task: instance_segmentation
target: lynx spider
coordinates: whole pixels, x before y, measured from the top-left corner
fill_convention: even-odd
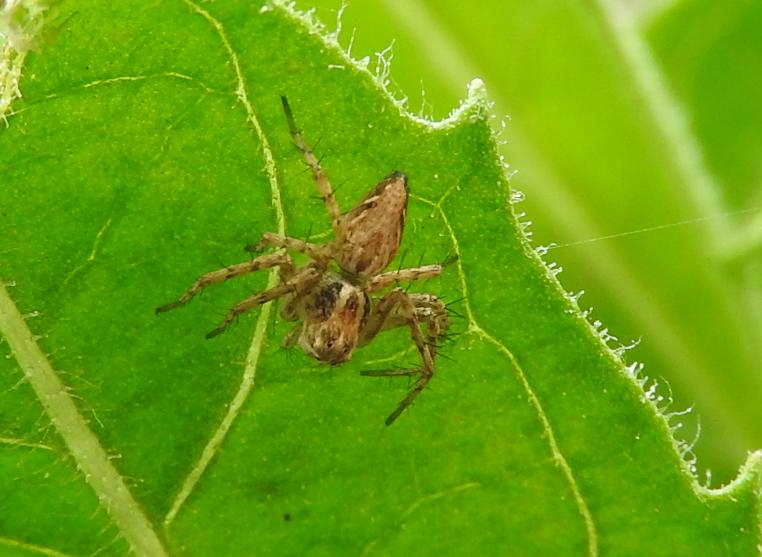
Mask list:
[[[278,267],[280,281],[277,286],[242,300],[230,309],[219,326],[206,335],[211,338],[225,331],[238,315],[269,301],[283,297],[284,303],[280,313],[284,320],[299,322],[282,342],[288,347],[298,344],[307,354],[322,362],[334,365],[348,361],[356,347],[368,344],[382,331],[407,325],[421,359],[421,368],[362,371],[365,376],[405,376],[418,378],[411,390],[384,422],[390,426],[427,385],[434,374],[437,343],[450,326],[447,308],[439,298],[430,294],[411,294],[397,287],[379,298],[369,296],[393,285],[439,276],[450,259],[442,263],[383,272],[398,251],[403,232],[408,196],[407,178],[402,172],[394,172],[382,180],[348,213],[341,213],[328,178],[297,128],[287,98],[280,97],[291,135],[311,172],[331,221],[335,239],[327,244],[316,244],[273,233],[264,233],[260,241],[244,249],[257,254],[267,248],[276,248],[277,252],[261,255],[251,260],[204,274],[177,300],[158,308],[157,314],[183,305],[208,286],[264,269]],[[311,260],[297,269],[288,251],[305,254]]]

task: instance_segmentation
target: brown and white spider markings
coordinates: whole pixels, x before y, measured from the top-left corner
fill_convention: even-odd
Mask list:
[[[245,247],[247,251],[258,253],[268,247],[282,250],[202,275],[178,300],[158,308],[157,313],[168,311],[185,304],[207,286],[260,270],[278,267],[280,283],[274,287],[245,299],[231,308],[220,325],[206,335],[208,339],[220,334],[242,313],[269,301],[283,297],[282,319],[299,322],[283,341],[287,347],[298,344],[307,354],[322,362],[335,365],[349,360],[355,348],[369,343],[382,331],[407,325],[421,358],[421,368],[363,371],[366,376],[398,376],[419,377],[412,389],[386,421],[387,426],[393,423],[427,385],[435,372],[437,344],[450,325],[446,305],[432,294],[412,294],[397,288],[377,298],[370,295],[402,282],[420,280],[438,276],[450,259],[443,263],[383,272],[397,253],[403,234],[408,196],[407,179],[402,172],[394,172],[382,180],[349,213],[341,213],[331,186],[319,162],[298,131],[287,98],[281,97],[291,136],[311,171],[332,224],[335,240],[325,244],[315,244],[279,234],[265,233],[257,244]],[[309,263],[297,268],[287,251],[299,252],[309,257]]]

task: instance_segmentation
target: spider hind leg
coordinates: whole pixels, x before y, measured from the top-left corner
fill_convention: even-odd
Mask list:
[[[366,344],[382,331],[403,326],[410,327],[412,338],[422,359],[422,367],[413,369],[369,370],[360,373],[365,376],[386,377],[398,376],[419,377],[412,389],[385,421],[386,425],[391,425],[425,388],[435,373],[435,360],[438,340],[445,332],[450,324],[445,305],[436,296],[425,294],[410,294],[398,289],[381,298],[370,316],[361,334],[361,343]],[[426,324],[426,334],[421,330],[421,323]]]
[[[273,233],[265,232],[258,243],[246,245],[243,250],[253,253],[258,253],[267,248],[285,249],[291,251],[305,254],[313,260],[326,264],[330,259],[330,248],[325,245],[316,244],[295,238]]]

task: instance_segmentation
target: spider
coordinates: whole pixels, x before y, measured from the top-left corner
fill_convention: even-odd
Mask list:
[[[341,213],[331,185],[318,160],[305,142],[297,127],[286,97],[280,97],[291,135],[311,172],[331,222],[335,240],[325,244],[317,244],[273,233],[264,233],[259,242],[244,248],[257,255],[267,248],[276,248],[276,252],[259,255],[251,260],[204,274],[178,299],[157,309],[158,314],[183,305],[208,286],[264,269],[278,268],[280,282],[276,286],[241,301],[230,309],[219,326],[206,335],[209,339],[225,331],[240,314],[277,298],[285,298],[280,314],[284,320],[298,323],[284,338],[284,346],[291,347],[298,344],[304,352],[322,362],[334,365],[349,361],[356,347],[368,344],[382,331],[407,326],[421,359],[421,367],[412,369],[368,370],[360,373],[366,376],[398,376],[417,377],[415,385],[384,422],[390,426],[428,384],[434,374],[437,343],[451,325],[445,304],[436,296],[429,294],[411,294],[397,287],[378,298],[372,295],[402,282],[421,280],[438,276],[455,257],[441,263],[383,272],[397,253],[402,238],[408,198],[407,176],[398,170],[383,179],[349,212]],[[309,262],[297,268],[287,251],[302,253],[309,258]]]

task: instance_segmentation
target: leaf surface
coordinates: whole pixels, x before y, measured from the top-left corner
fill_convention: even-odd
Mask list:
[[[524,236],[496,150],[483,85],[472,82],[468,97],[449,120],[433,124],[410,118],[382,89],[384,64],[374,77],[343,54],[313,23],[286,7],[234,2],[135,4],[75,1],[64,5],[55,42],[27,58],[21,92],[0,138],[0,275],[5,284],[0,303],[0,331],[3,336],[0,463],[4,470],[0,504],[0,546],[10,554],[123,554],[129,546],[137,555],[344,555],[455,554],[610,555],[754,555],[759,542],[759,456],[754,454],[736,482],[721,492],[703,489],[690,475],[654,395],[643,393],[641,379],[589,324]],[[247,259],[241,248],[267,230],[324,240],[329,223],[289,136],[278,99],[285,93],[310,145],[316,144],[345,211],[392,169],[405,170],[412,190],[402,254],[406,266],[460,256],[442,278],[412,287],[455,301],[457,339],[446,347],[431,385],[391,428],[382,422],[409,388],[405,382],[360,377],[361,369],[417,365],[407,332],[400,330],[384,334],[342,367],[326,368],[279,345],[288,328],[269,305],[245,316],[228,333],[208,342],[203,338],[227,308],[273,280],[264,273],[218,286],[181,309],[156,318],[153,309],[177,297],[200,273]]]
[[[712,473],[715,486],[730,480],[749,451],[762,446],[761,379],[762,316],[759,247],[762,237],[758,143],[761,136],[759,74],[762,69],[758,2],[717,3],[701,0],[674,3],[609,1],[572,3],[483,0],[477,10],[464,2],[420,0],[368,0],[359,5],[350,3],[343,12],[343,41],[359,52],[385,49],[394,40],[394,62],[390,76],[418,108],[425,89],[424,113],[444,114],[462,91],[462,83],[477,74],[487,83],[496,115],[509,117],[501,151],[517,173],[511,183],[527,194],[523,209],[532,216],[535,241],[554,247],[548,256],[564,267],[563,284],[572,291],[585,290],[581,303],[626,343],[641,340],[630,356],[645,363],[648,373],[669,381],[677,406],[696,410],[681,430],[684,438],[693,438],[699,417],[701,433],[695,447],[700,475]],[[311,0],[326,20],[334,20],[340,0]]]

